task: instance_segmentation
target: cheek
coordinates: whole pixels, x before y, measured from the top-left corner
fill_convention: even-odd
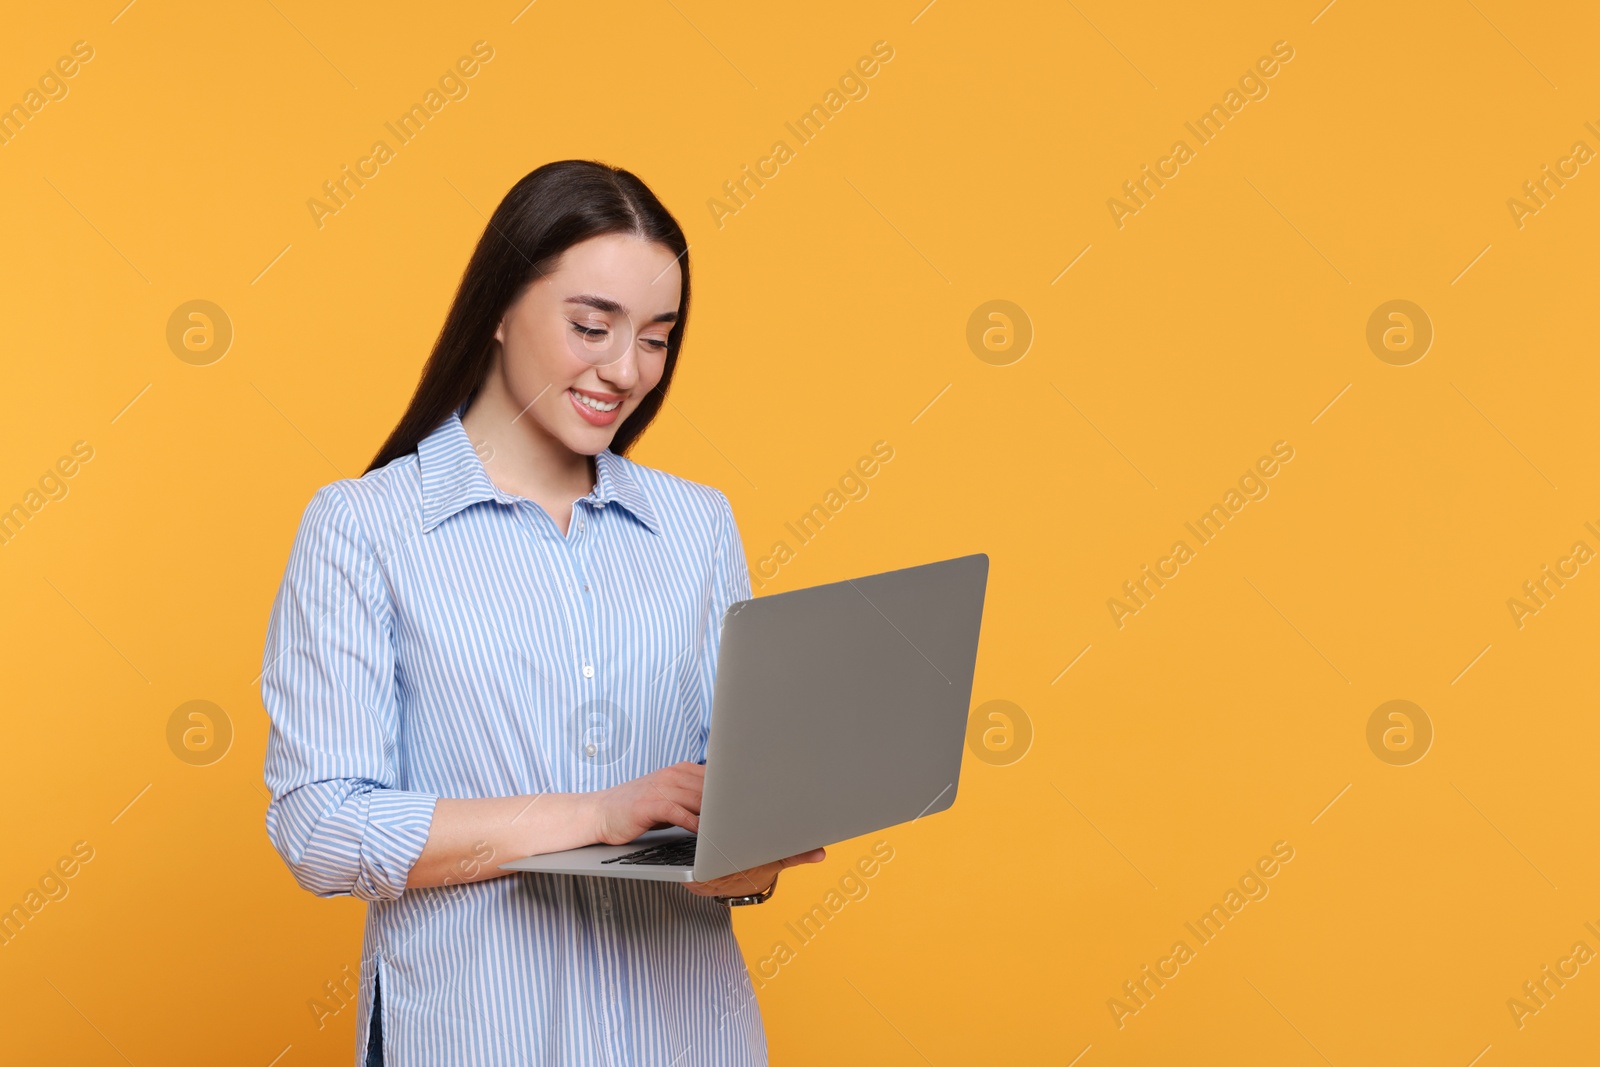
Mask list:
[[[666,351],[651,353],[647,362],[641,364],[641,377],[647,377],[652,388],[660,381],[664,373],[667,357]]]
[[[520,394],[520,401],[525,404],[533,400],[546,386],[550,386],[550,393],[559,393],[557,386],[576,377],[583,370],[576,359],[566,351],[563,335],[559,329],[545,327],[533,328],[524,325],[510,333],[504,353],[507,382],[513,392]]]
[[[542,368],[539,361],[531,357],[527,350],[515,353],[507,353],[505,379],[508,391],[519,409],[533,403],[537,407],[543,407],[554,398],[559,398],[559,389],[551,383],[551,378]],[[548,385],[548,390],[541,396],[541,390],[545,390]]]

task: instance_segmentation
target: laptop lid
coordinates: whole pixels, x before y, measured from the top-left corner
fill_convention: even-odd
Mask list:
[[[974,554],[732,603],[722,622],[694,878],[703,881],[912,820],[950,807],[957,793],[989,562],[987,554]]]

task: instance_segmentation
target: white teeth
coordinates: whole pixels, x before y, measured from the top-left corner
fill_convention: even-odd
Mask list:
[[[620,401],[608,403],[603,403],[578,392],[574,390],[568,390],[577,400],[594,410],[602,412],[608,412],[614,410],[620,405]]]

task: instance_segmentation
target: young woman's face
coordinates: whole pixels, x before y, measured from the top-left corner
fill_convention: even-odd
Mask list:
[[[500,372],[521,420],[527,419],[577,453],[593,455],[608,447],[618,428],[662,378],[669,334],[678,314],[682,276],[675,254],[665,246],[625,234],[607,234],[572,245],[560,258],[556,269],[533,282],[507,310],[494,336],[501,343]]]

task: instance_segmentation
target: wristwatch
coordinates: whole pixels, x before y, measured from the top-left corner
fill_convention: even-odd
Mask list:
[[[763,892],[756,894],[729,897],[725,896],[714,896],[714,900],[728,906],[739,906],[760,904],[770,899],[775,890],[777,882],[777,875],[775,874],[772,884]]]

